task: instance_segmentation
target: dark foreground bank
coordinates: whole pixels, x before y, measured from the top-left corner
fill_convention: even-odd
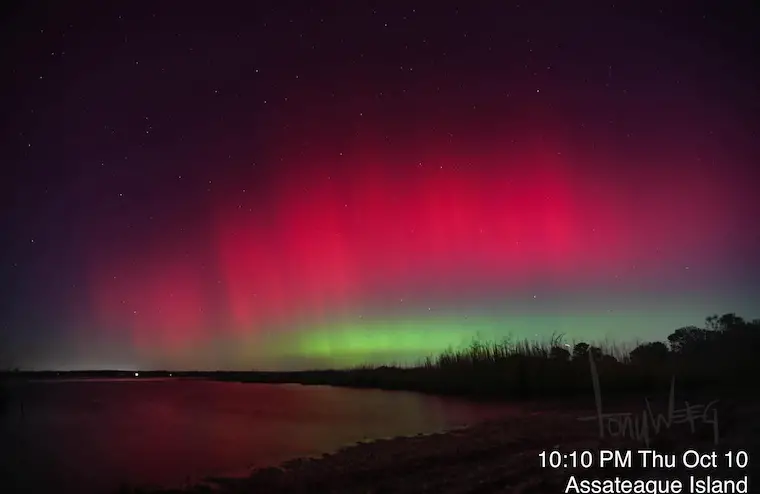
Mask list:
[[[682,420],[684,401],[676,402],[676,418],[669,428],[662,424],[659,431],[653,430],[651,420],[647,444],[641,428],[642,412],[647,413],[643,402],[634,400],[615,409],[636,413],[630,424],[638,427],[639,437],[632,437],[633,428],[621,435],[619,428],[605,421],[606,434],[601,438],[598,419],[582,420],[589,412],[541,411],[507,421],[495,421],[468,428],[431,435],[390,439],[359,444],[319,458],[293,460],[280,466],[255,470],[249,477],[236,479],[209,479],[209,483],[180,490],[124,490],[154,494],[218,492],[225,494],[240,493],[408,493],[428,492],[444,493],[489,493],[493,492],[552,493],[565,492],[573,475],[576,481],[619,477],[623,479],[681,479],[686,487],[690,476],[719,478],[738,481],[746,477],[751,481],[757,465],[751,464],[744,468],[725,469],[725,451],[746,451],[751,462],[757,457],[760,437],[759,403],[749,401],[710,405],[709,410],[694,408],[694,427]],[[681,454],[688,449],[704,452],[718,451],[719,468],[686,470],[680,463]],[[636,451],[651,448],[660,452],[678,454],[680,464],[674,469],[644,468]],[[633,452],[631,467],[616,469],[610,467],[600,468],[598,450],[611,448]],[[593,452],[590,468],[573,468],[571,453],[576,452],[578,462],[583,451]],[[552,468],[549,464],[549,453],[556,449],[563,455]],[[718,445],[714,441],[715,425],[716,421],[720,435]],[[547,465],[541,465],[541,452],[547,452]],[[652,411],[650,420],[660,412],[667,414],[667,408]]]

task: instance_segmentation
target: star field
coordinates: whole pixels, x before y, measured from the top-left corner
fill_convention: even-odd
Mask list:
[[[562,332],[570,339],[628,341],[663,338],[679,326],[699,324],[707,314],[731,312],[755,318],[760,285],[757,183],[758,147],[756,33],[750,21],[758,12],[752,2],[660,4],[532,2],[342,5],[266,2],[207,4],[13,3],[4,16],[5,86],[2,142],[5,159],[2,271],[5,295],[0,318],[0,367],[49,368],[293,368],[411,361],[474,338],[544,338]]]

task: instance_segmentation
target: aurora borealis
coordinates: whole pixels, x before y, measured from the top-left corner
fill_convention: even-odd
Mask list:
[[[464,5],[348,7],[339,10],[262,2],[219,10],[190,1],[175,9],[166,6],[17,8],[4,46],[13,45],[5,144],[13,173],[5,196],[12,199],[2,229],[11,233],[1,261],[7,296],[2,313],[0,366],[42,369],[99,368],[223,369],[333,367],[366,363],[408,362],[476,338],[546,338],[562,332],[568,340],[627,341],[664,338],[677,327],[697,324],[714,312],[756,317],[760,282],[758,214],[758,88],[749,7],[690,5],[681,9],[505,4],[483,9]]]

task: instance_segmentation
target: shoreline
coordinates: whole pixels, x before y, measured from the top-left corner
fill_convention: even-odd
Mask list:
[[[494,420],[436,433],[397,437],[357,443],[320,456],[293,459],[279,465],[254,469],[245,477],[207,477],[203,483],[185,488],[144,488],[127,492],[158,494],[194,494],[215,492],[219,494],[275,492],[284,494],[315,492],[355,494],[371,492],[388,493],[434,492],[438,494],[473,492],[485,493],[494,492],[563,492],[571,474],[586,478],[611,478],[617,475],[627,479],[684,476],[686,471],[663,472],[638,468],[615,470],[595,468],[585,470],[541,467],[538,453],[557,449],[563,452],[597,451],[601,448],[622,450],[655,449],[659,451],[672,451],[688,447],[703,451],[715,449],[710,431],[702,427],[691,433],[687,424],[679,425],[653,437],[649,446],[628,437],[599,437],[598,422],[577,420],[588,412],[594,414],[591,406],[582,410],[527,410],[526,415]],[[744,406],[731,420],[742,427],[727,427],[720,447],[756,448],[760,438],[757,418],[760,407],[756,401],[750,406]]]
[[[223,494],[251,492],[346,492],[424,492],[432,489],[438,492],[458,492],[457,484],[472,486],[473,475],[480,478],[479,483],[503,484],[515,481],[515,473],[535,475],[540,448],[552,448],[559,443],[594,445],[593,426],[583,425],[577,428],[565,427],[559,436],[548,437],[543,429],[556,427],[556,414],[536,412],[526,416],[494,420],[439,432],[359,442],[319,456],[292,459],[278,465],[254,469],[247,476],[233,477],[207,477],[203,482],[188,488],[146,489],[131,491],[155,494],[189,494],[212,492]],[[569,415],[563,418],[568,423],[575,418]]]

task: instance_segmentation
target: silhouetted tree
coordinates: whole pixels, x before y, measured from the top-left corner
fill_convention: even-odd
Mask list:
[[[733,361],[732,365],[740,361],[749,362],[754,361],[754,357],[760,349],[760,325],[756,321],[748,322],[732,313],[725,314],[713,322],[714,325],[719,327],[720,331],[714,332],[719,350],[723,355],[728,356]]]
[[[661,342],[650,342],[637,346],[630,354],[631,362],[635,364],[647,364],[664,362],[668,357],[669,351],[666,345]]]
[[[738,316],[734,313],[726,313],[719,317],[717,314],[712,315],[706,318],[706,327],[708,330],[719,331],[727,331],[744,327],[746,323],[743,318]]]
[[[721,315],[720,322],[724,330],[729,330],[737,328],[746,326],[746,321],[741,317],[733,313],[729,313],[722,316]]]
[[[573,351],[573,360],[584,358],[588,358],[587,357],[589,350],[589,345],[584,342],[579,342],[574,346]]]
[[[675,353],[683,353],[693,351],[704,347],[705,344],[713,338],[714,333],[713,331],[693,326],[679,328],[667,337],[671,347],[671,350]]]
[[[716,331],[720,329],[719,326],[718,322],[719,316],[716,314],[714,314],[707,317],[706,317],[705,321],[705,325],[706,329]]]

